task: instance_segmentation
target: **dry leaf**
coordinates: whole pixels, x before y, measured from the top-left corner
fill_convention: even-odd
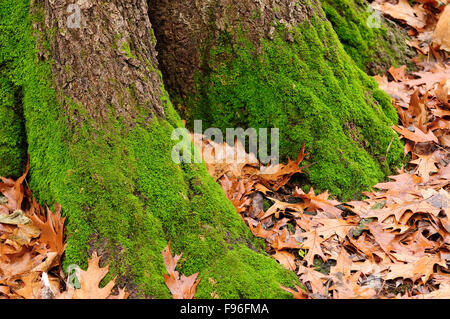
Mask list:
[[[295,285],[296,290],[291,289],[283,286],[280,286],[280,288],[288,292],[293,294],[293,298],[296,299],[308,299],[308,298],[307,294],[303,292],[303,291],[299,286]]]
[[[42,231],[40,238],[40,242],[47,244],[49,249],[57,253],[61,256],[65,249],[64,236],[64,226],[65,218],[61,218],[61,206],[56,204],[55,209],[55,213],[52,213],[47,207],[47,215],[46,217],[41,214],[37,213],[38,209],[34,209],[31,213],[30,217],[35,225]],[[36,203],[33,201],[33,207],[36,207]]]
[[[164,274],[164,279],[167,286],[171,292],[174,299],[193,299],[195,295],[197,286],[201,279],[197,279],[198,273],[196,273],[188,277],[181,275],[175,270],[177,263],[181,256],[182,255],[177,255],[173,258],[170,248],[170,241],[166,248],[162,252],[162,253],[168,274]]]
[[[295,259],[294,255],[288,252],[284,251],[278,251],[273,255],[272,255],[277,261],[287,269],[290,270],[295,271],[296,268]]]
[[[400,82],[404,80],[405,79],[405,75],[406,65],[404,65],[399,68],[396,68],[392,66],[388,71],[392,76],[396,82]]]
[[[433,37],[433,42],[438,45],[441,49],[446,50],[450,52],[450,6],[446,6],[442,14],[441,15],[434,32]]]
[[[80,269],[78,271],[77,277],[80,284],[80,289],[76,289],[69,284],[67,291],[61,293],[56,296],[57,299],[105,299],[115,296],[111,296],[112,289],[115,285],[115,279],[106,284],[103,288],[98,287],[101,281],[109,271],[109,265],[103,268],[99,267],[100,258],[95,251],[88,263],[88,269],[84,271]],[[129,296],[122,291],[118,294],[125,299]]]
[[[374,8],[379,10],[386,14],[387,14],[396,19],[402,20],[412,27],[416,29],[423,29],[426,25],[426,14],[424,9],[420,6],[416,5],[412,7],[407,0],[399,0],[398,4],[394,5],[388,2],[382,3],[383,4],[373,3],[372,5]]]

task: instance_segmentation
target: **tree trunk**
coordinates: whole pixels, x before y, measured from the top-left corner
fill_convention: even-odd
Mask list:
[[[382,179],[402,162],[402,146],[397,134],[389,127],[398,120],[389,98],[379,90],[377,84],[360,69],[345,51],[330,23],[326,18],[320,1],[236,0],[192,1],[170,0],[151,0],[149,7],[151,20],[155,27],[158,56],[163,77],[173,102],[191,126],[194,119],[203,119],[206,125],[224,130],[229,127],[280,128],[280,151],[283,158],[295,158],[303,142],[311,155],[309,162],[314,163],[309,173],[310,183],[322,190],[327,189],[345,200],[370,187]]]
[[[155,40],[144,0],[78,1],[81,7],[81,28],[69,28],[68,19],[73,19],[66,0],[3,0],[0,9],[0,66],[8,65],[12,89],[21,91],[27,138],[31,169],[30,186],[40,202],[49,204],[60,203],[68,220],[66,228],[68,236],[64,265],[77,264],[85,267],[88,256],[94,249],[104,256],[102,263],[110,263],[110,277],[118,276],[118,283],[136,296],[170,297],[163,280],[164,267],[161,252],[170,239],[175,253],[184,252],[179,271],[187,275],[200,271],[201,280],[196,296],[200,298],[280,298],[289,296],[278,287],[292,284],[295,275],[286,271],[263,251],[263,242],[254,238],[214,180],[210,178],[203,164],[175,164],[171,158],[173,128],[183,126],[163,86],[156,59]]]

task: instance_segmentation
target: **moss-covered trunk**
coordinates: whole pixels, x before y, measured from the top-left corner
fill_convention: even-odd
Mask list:
[[[200,298],[233,298],[288,297],[278,286],[291,284],[295,275],[286,271],[263,251],[263,243],[255,240],[220,188],[209,176],[203,164],[175,164],[171,158],[173,129],[182,125],[163,86],[156,58],[155,42],[145,0],[81,1],[81,27],[69,28],[77,23],[64,0],[2,0],[0,7],[0,66],[7,69],[7,85],[2,81],[2,108],[13,107],[11,98],[3,103],[3,96],[21,92],[19,104],[23,106],[31,168],[30,186],[41,203],[60,203],[68,220],[67,227],[68,243],[65,256],[65,265],[76,264],[83,266],[92,250],[98,250],[111,267],[109,278],[117,275],[119,283],[137,296],[170,297],[163,280],[164,267],[161,252],[170,239],[176,253],[184,252],[179,271],[187,275],[200,271],[201,282],[196,296]]]
[[[280,129],[280,152],[283,158],[295,158],[303,142],[311,156],[308,161],[316,163],[311,168],[309,177],[313,185],[323,190],[328,189],[334,194],[348,198],[373,185],[401,163],[402,147],[397,135],[390,127],[398,118],[388,96],[379,90],[376,83],[359,68],[345,50],[323,11],[321,2],[317,0],[291,1],[261,0],[219,0],[207,1],[149,0],[150,18],[155,27],[160,64],[165,82],[174,103],[189,123],[196,119],[202,119],[212,126],[222,129],[239,126],[247,128],[276,127]]]

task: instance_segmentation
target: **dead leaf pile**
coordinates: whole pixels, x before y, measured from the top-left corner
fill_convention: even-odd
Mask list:
[[[409,75],[405,75],[406,67],[404,66],[397,68],[392,67],[388,72],[394,81],[389,81],[387,77],[381,76],[375,77],[381,88],[391,95],[397,101],[397,105],[407,109],[410,99],[418,88],[422,96],[428,91],[432,89],[436,89],[436,83],[440,83],[441,89],[447,85],[445,82],[449,79],[448,63],[450,48],[450,23],[450,7],[447,0],[416,0],[412,6],[407,0],[399,0],[397,5],[385,0],[377,0],[372,3],[372,7],[380,11],[389,17],[404,24],[408,30],[408,34],[413,38],[405,41],[408,45],[416,49],[418,56],[412,60],[422,70]],[[438,95],[439,99],[443,95]]]
[[[290,194],[257,187],[254,181],[248,182],[243,178],[233,185],[225,174],[220,182],[254,235],[266,239],[268,252],[281,264],[288,269],[296,272],[306,291],[284,288],[299,298],[425,298],[449,297],[448,286],[450,278],[450,224],[449,165],[448,148],[434,138],[418,144],[414,136],[406,134],[405,138],[411,138],[414,145],[411,151],[416,157],[407,168],[401,171],[389,181],[375,185],[376,191],[365,193],[367,200],[343,203],[330,199],[328,193],[317,194],[312,188],[307,193],[297,187]],[[255,213],[254,207],[260,196],[273,204],[269,208]]]
[[[27,188],[25,179],[28,172],[28,166],[25,174],[16,181],[1,177],[0,190],[0,299],[92,299],[115,298],[127,298],[128,294],[124,291],[119,289],[119,296],[110,296],[115,283],[114,279],[103,288],[99,288],[99,284],[108,271],[108,267],[98,268],[99,258],[94,253],[86,271],[80,270],[77,277],[80,286],[76,289],[66,281],[61,268],[61,258],[65,250],[64,227],[65,218],[61,218],[61,207],[56,205],[54,214],[48,207],[45,211],[31,196],[31,191]]]

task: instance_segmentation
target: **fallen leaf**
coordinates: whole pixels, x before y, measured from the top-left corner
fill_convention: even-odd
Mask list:
[[[329,200],[329,195],[328,191],[319,195],[315,195],[314,189],[312,187],[307,195],[305,194],[301,188],[297,188],[294,196],[302,198],[305,202],[305,209],[312,211],[322,211],[330,214],[336,218],[341,215],[341,210],[335,207],[340,204],[340,202],[333,200]]]
[[[289,232],[286,228],[282,231],[281,235],[277,235],[271,244],[272,248],[276,250],[291,249],[300,249],[301,247],[296,237],[289,233]]]
[[[318,235],[317,231],[312,231],[310,232],[302,233],[301,236],[307,239],[301,243],[301,248],[304,249],[308,249],[308,253],[304,259],[307,263],[309,265],[313,265],[314,257],[316,256],[320,256],[324,262],[325,260],[326,262],[327,258],[322,251],[321,245],[324,240]]]
[[[291,289],[283,286],[280,286],[280,288],[292,294],[294,299],[308,299],[308,298],[307,294],[303,292],[303,291],[299,286],[295,285],[296,290]]]
[[[8,215],[0,215],[0,223],[11,225],[21,225],[30,224],[31,220],[27,217],[25,215],[23,211],[21,210],[17,210],[12,213]]]
[[[396,82],[400,82],[404,79],[405,79],[406,74],[405,76],[406,65],[404,65],[399,68],[396,68],[392,66],[388,71],[392,76]]]
[[[298,269],[297,274],[301,280],[305,283],[309,283],[311,290],[314,294],[318,294],[324,296],[327,294],[327,289],[324,285],[327,280],[329,280],[329,276],[323,274],[317,271],[312,268],[306,267],[300,264]]]
[[[188,277],[181,275],[175,270],[177,263],[181,256],[181,254],[173,257],[170,249],[170,241],[166,248],[162,252],[164,263],[169,274],[163,274],[165,282],[167,286],[171,292],[174,299],[193,299],[195,295],[197,286],[201,279],[197,279],[198,273],[196,273]]]
[[[77,289],[69,285],[67,291],[56,295],[56,299],[106,299],[113,296],[110,295],[115,284],[115,278],[109,282],[102,288],[99,287],[101,280],[105,277],[109,270],[109,266],[101,268],[99,265],[100,258],[95,251],[88,263],[88,267],[86,271],[79,269],[78,268],[77,277],[80,284],[80,289]],[[121,290],[119,295],[125,299],[129,296]]]
[[[256,227],[255,227],[249,222],[248,224],[254,236],[261,238],[267,239],[271,238],[274,234],[275,233],[271,230],[268,230],[264,229],[263,225],[259,222],[258,223]]]
[[[21,210],[21,206],[24,196],[24,188],[23,183],[28,173],[29,169],[29,165],[27,164],[26,170],[24,174],[19,178],[16,181],[2,177],[0,177],[3,181],[3,183],[0,183],[0,192],[7,198],[8,202],[5,206],[11,211]]]
[[[66,244],[64,242],[64,226],[65,218],[62,218],[61,213],[61,206],[56,204],[55,209],[55,213],[52,213],[47,207],[47,216],[45,217],[43,213],[38,209],[36,202],[33,202],[33,208],[30,214],[30,217],[33,222],[41,231],[40,241],[48,245],[49,249],[57,253],[61,256],[65,249]]]
[[[411,130],[408,129],[401,126],[393,126],[392,128],[407,139],[412,141],[416,143],[433,142],[437,143],[438,144],[439,142],[437,138],[433,133],[432,131],[427,132],[429,133],[424,133],[423,131],[416,127],[412,127]]]
[[[297,173],[301,173],[303,168],[298,167],[305,157],[305,145],[304,143],[296,160],[294,161],[289,160],[287,165],[281,164],[272,165],[265,167],[261,167],[258,175],[260,183],[276,191],[277,191],[288,182],[293,175]]]
[[[290,270],[295,271],[296,267],[295,259],[294,255],[288,252],[284,251],[275,251],[277,252],[273,255],[272,256],[282,265],[287,269]]]
[[[439,46],[441,50],[442,49],[450,52],[450,6],[446,6],[443,12],[440,17],[436,27],[434,31],[433,38],[433,42]]]
[[[340,277],[335,277],[336,284],[335,285],[336,295],[336,299],[369,299],[375,296],[377,293],[373,288],[369,287],[363,287],[358,285],[358,281],[361,275],[361,272],[356,272],[356,273],[347,278],[340,279]]]
[[[431,174],[433,173],[437,173],[438,171],[436,165],[438,162],[435,157],[434,152],[433,154],[427,155],[418,155],[418,159],[414,160],[409,163],[414,164],[418,165],[417,170],[418,175],[422,177],[423,181],[426,182],[429,180]]]
[[[386,14],[387,14],[396,19],[402,20],[414,28],[420,30],[426,26],[426,14],[423,8],[417,5],[411,6],[408,0],[399,0],[397,4],[394,5],[388,2],[382,3],[381,4],[375,3],[371,4],[374,8],[379,10]]]

